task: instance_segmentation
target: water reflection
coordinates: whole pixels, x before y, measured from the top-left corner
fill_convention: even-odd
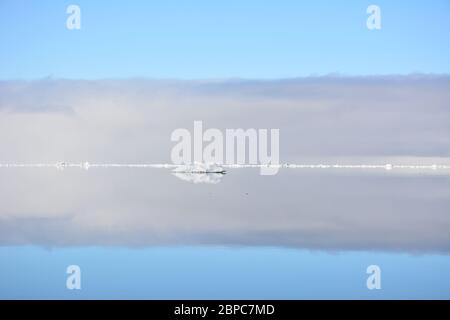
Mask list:
[[[98,169],[87,171],[78,170],[26,169],[10,170],[2,172],[0,187],[3,192],[0,221],[0,244],[5,245],[34,244],[46,246],[100,245],[139,246],[168,245],[206,245],[273,246],[331,250],[378,250],[412,252],[448,252],[450,248],[450,216],[448,212],[450,205],[450,186],[445,176],[412,175],[394,175],[387,173],[360,173],[344,172],[338,173],[283,170],[276,176],[260,176],[257,169],[231,170],[220,184],[193,184],[173,178],[166,170],[133,169],[129,170]]]
[[[219,183],[224,175],[226,174],[222,173],[189,173],[173,172],[172,174],[178,178],[182,180],[196,184],[198,183],[215,184]]]
[[[270,246],[330,250],[376,250],[425,253],[450,251],[450,176],[437,173],[395,174],[384,170],[371,172],[296,170],[282,170],[275,176],[261,176],[258,169],[230,169],[227,175],[176,173],[175,177],[166,169],[122,168],[67,168],[61,171],[50,168],[2,168],[0,174],[0,245],[85,246],[225,245],[230,246]],[[191,128],[194,120],[202,120],[205,126],[224,130],[228,128],[280,128],[280,161],[288,163],[306,163],[308,157],[314,157],[310,163],[333,162],[332,157],[345,159],[339,163],[353,163],[363,157],[380,157],[388,159],[374,163],[396,163],[391,158],[417,158],[425,164],[437,163],[431,157],[438,157],[447,164],[450,141],[449,77],[412,76],[408,77],[340,78],[316,78],[279,81],[183,82],[164,82],[140,80],[106,81],[41,81],[0,83],[0,131],[1,163],[53,163],[57,161],[100,163],[170,163],[171,133],[178,128]]]

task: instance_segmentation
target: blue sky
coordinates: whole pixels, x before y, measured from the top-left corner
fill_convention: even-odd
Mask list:
[[[449,276],[450,260],[447,256],[426,255],[422,256],[368,252],[329,253],[277,248],[234,248],[212,247],[197,248],[187,247],[170,248],[158,247],[142,249],[108,248],[82,248],[48,249],[32,247],[0,247],[2,262],[0,269],[0,298],[37,298],[41,299],[56,298],[71,299],[116,298],[155,299],[302,299],[308,298],[329,299],[414,299],[427,298],[444,299],[450,296]],[[367,267],[373,264],[379,265],[382,273],[381,290],[370,290],[366,289]],[[74,263],[81,268],[81,290],[67,290],[65,286],[67,277],[66,268]]]
[[[431,73],[450,73],[450,2],[446,0],[417,1],[292,1],[213,1],[59,1],[1,0],[0,5],[0,79],[33,79],[46,77],[87,79],[143,77],[154,78],[278,78],[339,73],[347,75],[406,74],[418,72]],[[366,27],[366,7],[371,4],[380,5],[382,17],[382,29],[370,31]],[[66,7],[73,2],[81,7],[81,30],[66,30]]]

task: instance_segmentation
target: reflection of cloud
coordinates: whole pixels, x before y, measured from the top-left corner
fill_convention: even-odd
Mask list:
[[[85,245],[227,244],[234,245],[271,245],[321,249],[369,249],[420,252],[450,251],[450,185],[445,174],[410,174],[406,171],[340,171],[284,169],[276,176],[260,176],[257,169],[233,169],[218,185],[199,184],[194,186],[170,177],[166,170],[96,168],[88,171],[68,168],[62,171],[52,169],[0,169],[0,244]],[[372,163],[371,157],[380,157],[378,163],[404,163],[404,159],[414,159],[410,162],[436,163],[450,157],[450,77],[411,76],[407,77],[340,78],[317,78],[274,81],[174,82],[138,80],[110,81],[62,81],[0,82],[0,163],[54,163],[58,161],[101,163],[160,163],[169,161],[171,148],[170,135],[174,129],[184,127],[192,131],[193,120],[203,120],[204,127],[227,128],[280,128],[280,161],[292,163],[333,163],[329,158],[341,163]]]
[[[224,174],[222,173],[197,173],[177,172],[173,172],[173,175],[182,180],[194,183],[195,184],[199,183],[216,184],[220,182]]]

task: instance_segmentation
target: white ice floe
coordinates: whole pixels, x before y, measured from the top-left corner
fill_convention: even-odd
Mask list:
[[[180,165],[172,171],[175,173],[180,173],[201,174],[210,173],[223,174],[227,171],[221,166],[215,163],[208,163],[194,162],[193,164],[181,165]]]

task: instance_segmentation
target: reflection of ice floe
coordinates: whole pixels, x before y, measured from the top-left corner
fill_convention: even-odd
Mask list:
[[[204,183],[215,184],[219,183],[222,177],[226,173],[225,169],[221,166],[214,163],[203,163],[195,162],[197,163],[186,165],[181,165],[176,168],[172,171],[174,175],[180,179],[194,183]]]
[[[225,173],[181,173],[173,172],[173,175],[182,180],[194,183],[201,183],[216,184],[220,182],[222,177]]]
[[[182,165],[179,166],[173,170],[173,172],[180,173],[197,173],[201,174],[206,173],[214,173],[223,174],[225,173],[225,169],[221,166],[217,164],[213,163],[205,163],[195,162],[194,164]]]

